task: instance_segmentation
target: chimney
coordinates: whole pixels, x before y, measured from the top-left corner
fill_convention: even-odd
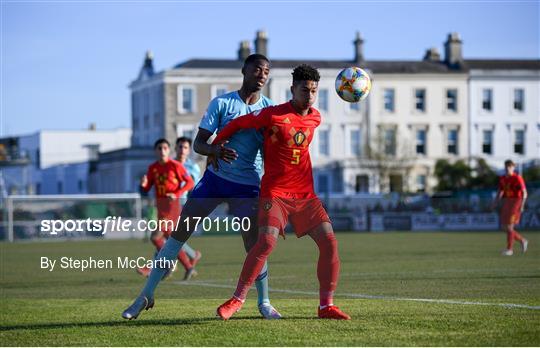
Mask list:
[[[441,57],[439,52],[438,52],[437,48],[433,47],[427,50],[423,59],[424,61],[439,62]]]
[[[243,61],[250,55],[251,51],[250,45],[249,41],[241,41],[240,44],[240,46],[238,50],[238,60]]]
[[[459,65],[463,62],[462,49],[462,42],[457,31],[452,33],[448,34],[447,40],[445,43],[445,63],[450,66],[454,66]]]
[[[145,55],[145,59],[142,67],[139,74],[139,79],[140,79],[145,76],[147,77],[151,77],[154,73],[153,60],[153,56],[152,51],[148,50]]]
[[[257,54],[261,54],[265,56],[268,56],[267,47],[268,41],[267,34],[264,30],[259,30],[258,32],[257,30],[256,38],[254,42],[255,44],[255,51]]]
[[[355,51],[354,61],[359,65],[364,62],[363,44],[364,42],[363,38],[361,36],[360,32],[356,32],[356,37],[354,41],[353,40]]]

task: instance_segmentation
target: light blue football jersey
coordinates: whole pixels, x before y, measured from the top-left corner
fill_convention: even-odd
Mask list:
[[[238,156],[237,160],[229,164],[219,159],[219,170],[217,171],[211,166],[207,169],[220,177],[233,182],[248,185],[259,186],[262,169],[262,159],[261,154],[262,150],[263,138],[262,134],[254,129],[246,129],[238,132],[231,137],[225,146],[236,150]],[[244,102],[239,95],[237,90],[212,99],[200,123],[199,127],[213,133],[218,132],[230,121],[240,116],[247,114],[274,104],[272,100],[261,94],[260,98],[255,104],[249,105]]]

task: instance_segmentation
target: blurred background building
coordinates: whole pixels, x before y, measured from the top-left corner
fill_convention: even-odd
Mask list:
[[[240,71],[244,59],[253,52],[267,55],[271,61],[271,76],[264,93],[279,104],[290,99],[291,70],[303,62],[319,68],[322,77],[316,106],[323,114],[323,123],[318,129],[311,148],[316,189],[320,195],[352,195],[372,193],[433,191],[438,183],[434,173],[437,160],[444,159],[454,162],[460,159],[472,164],[477,157],[485,158],[490,166],[500,169],[506,157],[522,164],[540,157],[540,107],[538,101],[540,78],[540,60],[480,60],[464,58],[461,37],[456,33],[448,34],[442,56],[435,47],[428,49],[422,59],[415,61],[368,61],[364,59],[364,40],[358,33],[353,42],[353,56],[347,60],[319,60],[313,59],[293,60],[273,59],[269,53],[267,33],[258,31],[252,49],[249,41],[241,41],[235,59],[189,59],[161,72],[154,71],[152,54],[148,52],[138,76],[130,85],[132,98],[132,145],[149,147],[159,136],[173,140],[178,136],[195,136],[200,119],[210,100],[219,95],[239,88],[242,77]],[[366,68],[374,79],[373,88],[367,100],[353,105],[342,101],[334,91],[334,78],[342,68],[353,65]]]

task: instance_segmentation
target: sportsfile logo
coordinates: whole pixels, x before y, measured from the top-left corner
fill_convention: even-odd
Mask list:
[[[161,220],[139,220],[127,219],[120,216],[108,216],[104,219],[90,219],[44,220],[41,221],[40,231],[52,235],[57,235],[61,233],[82,232],[90,232],[99,233],[103,235],[110,232],[128,232],[143,231],[141,232],[170,231],[177,230],[180,228],[190,231],[194,231],[200,229],[204,232],[214,231],[218,232],[223,231],[230,231],[237,232],[250,230],[251,226],[251,220],[247,217],[218,217],[214,218],[206,217],[187,217],[183,219],[179,216],[177,220],[159,219]]]

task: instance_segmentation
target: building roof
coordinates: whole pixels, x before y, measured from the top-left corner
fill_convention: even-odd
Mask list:
[[[460,66],[450,67],[442,61],[428,61],[424,60],[414,61],[367,61],[361,64],[364,68],[370,69],[373,73],[464,73],[471,69],[479,69],[496,70],[500,69],[525,70],[540,70],[540,60],[482,60],[473,59],[465,60],[464,64]],[[308,64],[321,69],[339,69],[357,64],[351,60],[298,60],[274,59],[270,61],[273,68],[282,68],[291,69],[300,64]],[[243,61],[231,59],[190,59],[175,66],[174,68],[213,69],[240,69]]]
[[[470,69],[501,70],[540,70],[540,60],[517,60],[503,59],[499,60],[493,59],[471,59],[465,61]]]

